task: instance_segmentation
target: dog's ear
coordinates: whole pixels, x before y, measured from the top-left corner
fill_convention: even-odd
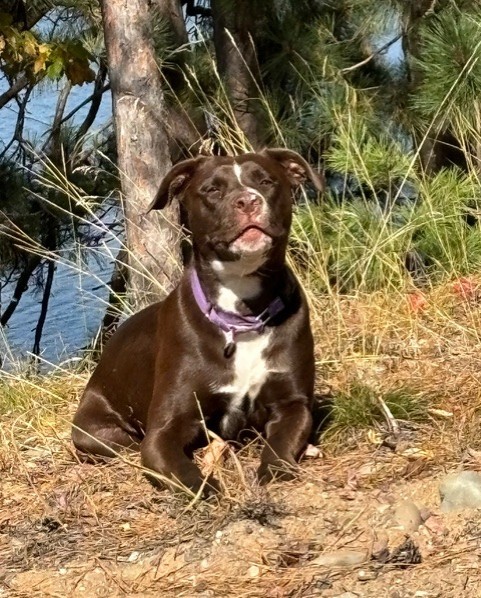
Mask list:
[[[323,192],[325,189],[325,182],[323,176],[315,172],[303,157],[296,152],[286,149],[277,148],[273,149],[264,149],[261,154],[276,160],[283,166],[290,182],[293,187],[298,186],[303,183],[308,179],[313,183],[317,190]]]
[[[167,174],[162,181],[158,190],[153,200],[148,208],[147,212],[156,209],[162,209],[171,202],[173,198],[182,194],[186,186],[198,167],[206,158],[204,155],[199,157],[182,161],[175,165]]]

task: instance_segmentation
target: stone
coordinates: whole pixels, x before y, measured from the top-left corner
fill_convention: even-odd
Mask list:
[[[359,569],[357,576],[359,581],[369,581],[377,578],[377,572],[373,570],[367,569],[361,569],[360,571]]]
[[[448,529],[444,521],[441,516],[435,515],[429,518],[424,524],[427,529],[433,534],[438,535],[445,535],[448,533]]]
[[[249,567],[248,571],[248,575],[250,578],[254,578],[258,577],[260,573],[260,569],[258,566],[254,565],[253,565]]]
[[[139,560],[140,554],[138,551],[133,551],[129,556],[127,559],[127,562],[132,563],[133,563]]]
[[[326,553],[321,555],[312,561],[311,564],[326,567],[349,567],[359,565],[367,561],[368,559],[368,553],[365,551],[343,550],[339,550],[330,553]]]
[[[389,539],[387,533],[382,531],[376,533],[376,539],[373,543],[372,550],[372,558],[380,562],[386,562],[389,556],[389,548],[388,550]]]
[[[466,508],[481,508],[481,474],[473,471],[462,471],[460,472],[451,474],[444,478],[440,484],[439,489],[441,500],[441,511],[448,512]]]
[[[308,444],[304,452],[303,457],[306,458],[322,458],[322,454],[321,450],[317,447],[311,444]]]
[[[405,531],[412,532],[416,531],[423,522],[423,520],[419,509],[411,500],[405,500],[396,507],[394,514],[394,519]]]
[[[432,514],[431,510],[424,506],[420,506],[419,509],[421,517],[423,522],[426,522],[432,515]]]

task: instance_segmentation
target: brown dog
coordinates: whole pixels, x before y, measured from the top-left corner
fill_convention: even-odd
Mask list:
[[[192,451],[206,441],[202,421],[224,439],[236,439],[241,431],[252,427],[266,436],[258,475],[262,484],[276,476],[289,477],[310,433],[314,378],[313,342],[307,305],[300,286],[284,261],[292,213],[292,188],[309,178],[320,191],[323,187],[321,180],[300,155],[288,150],[275,149],[233,157],[200,157],[179,163],[165,176],[151,209],[161,209],[174,197],[180,198],[187,212],[193,245],[193,261],[177,288],[162,302],[154,304],[128,319],[110,339],[83,395],[73,423],[72,439],[79,452],[110,457],[121,447],[140,448],[143,465],[196,491],[203,484],[201,473],[192,460]],[[216,480],[208,479],[209,486],[216,488]]]

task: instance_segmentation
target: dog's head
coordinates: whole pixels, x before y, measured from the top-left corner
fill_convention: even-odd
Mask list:
[[[233,157],[200,157],[184,161],[173,167],[163,180],[150,209],[163,209],[175,196],[181,200],[187,212],[189,225],[193,238],[194,252],[203,258],[220,266],[238,265],[245,274],[255,271],[271,258],[283,259],[291,222],[293,188],[310,179],[318,190],[324,190],[323,181],[300,155],[290,150],[278,149],[267,149],[259,153],[251,153]]]

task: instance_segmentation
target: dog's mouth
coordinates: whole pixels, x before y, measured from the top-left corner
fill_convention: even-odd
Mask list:
[[[263,228],[257,225],[254,224],[244,227],[229,244],[229,249],[235,253],[245,254],[249,254],[262,252],[263,253],[269,250],[272,245],[273,239],[272,235]]]
[[[247,226],[239,233],[234,237],[230,243],[231,246],[237,242],[240,241],[248,243],[255,243],[262,240],[272,240],[272,235],[263,228],[257,225],[253,224],[248,226]]]

